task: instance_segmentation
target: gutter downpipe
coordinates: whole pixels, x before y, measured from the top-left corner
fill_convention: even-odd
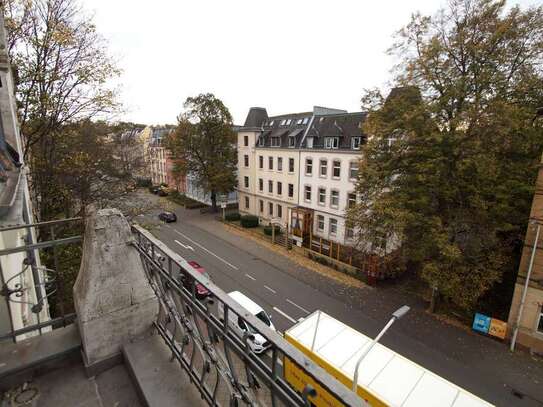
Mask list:
[[[539,237],[541,225],[537,223],[536,235],[534,243],[531,254],[529,266],[524,286],[518,313],[512,338],[510,347],[510,351],[514,352],[515,347],[519,329],[521,319],[526,298],[530,279],[532,271]]]

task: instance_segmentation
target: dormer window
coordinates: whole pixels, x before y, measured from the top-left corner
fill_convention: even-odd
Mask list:
[[[325,148],[328,149],[338,149],[339,145],[339,138],[337,137],[326,137],[325,140]]]
[[[352,137],[351,142],[351,146],[353,150],[359,150],[360,148],[361,141],[361,137]]]
[[[314,140],[314,138],[312,137],[307,137],[307,141],[306,144],[307,148],[313,148]]]
[[[265,137],[261,136],[258,138],[258,142],[257,144],[259,147],[263,147],[264,145],[264,138]]]
[[[289,148],[293,148],[295,147],[296,141],[295,137],[289,136],[288,146]]]
[[[281,141],[280,137],[271,137],[271,147],[280,147],[281,143]]]

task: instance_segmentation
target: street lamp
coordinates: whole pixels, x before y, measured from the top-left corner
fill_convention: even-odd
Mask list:
[[[389,321],[376,337],[375,337],[371,343],[362,354],[358,360],[355,367],[352,387],[352,391],[356,393],[358,382],[358,375],[359,367],[362,361],[365,357],[371,350],[390,327],[395,321],[403,317],[410,309],[410,306],[405,305],[393,312],[392,317]]]

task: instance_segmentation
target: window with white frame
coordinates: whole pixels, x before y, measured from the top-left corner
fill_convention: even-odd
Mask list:
[[[260,147],[264,146],[265,142],[264,137],[261,135],[258,139],[258,146]]]
[[[281,141],[280,137],[271,137],[271,147],[280,147],[281,143]]]
[[[308,148],[313,148],[314,141],[314,137],[307,137],[306,146]]]
[[[336,235],[337,233],[337,226],[338,222],[337,219],[331,218],[329,220],[329,234],[332,235]]]
[[[305,125],[309,122],[309,117],[305,117],[303,120],[302,124]]]
[[[356,204],[356,193],[348,193],[347,202],[347,209],[349,209],[353,208]]]
[[[296,143],[296,141],[295,137],[291,136],[290,135],[288,139],[289,141],[288,147],[290,148],[294,148]]]
[[[263,156],[259,156],[259,169],[263,169],[264,158]]]
[[[308,175],[312,175],[313,160],[312,158],[308,158],[306,159],[305,168],[305,174]]]
[[[249,188],[249,178],[250,177],[246,176],[244,178],[244,186],[245,188]]]
[[[268,191],[271,195],[273,192],[273,182],[274,181],[270,180],[268,182]]]
[[[310,202],[311,200],[311,186],[306,185],[304,189],[304,198],[306,202]]]
[[[325,205],[326,203],[326,189],[324,188],[319,188],[318,191],[318,203],[321,205]]]
[[[288,184],[288,196],[289,198],[293,198],[294,194],[294,185],[292,184]]]
[[[244,146],[247,147],[248,145],[248,137],[246,134],[244,137]]]
[[[244,165],[245,167],[249,167],[249,157],[248,155],[244,155]]]
[[[272,156],[268,157],[268,166],[269,170],[273,170],[273,164],[274,160]]]
[[[277,160],[277,171],[282,171],[282,165],[283,161],[282,157],[278,157]]]
[[[334,160],[333,162],[333,166],[332,177],[335,178],[340,178],[341,174],[341,161],[337,160]]]
[[[322,177],[326,177],[327,175],[327,161],[326,159],[322,159],[320,160],[319,171],[319,176]]]
[[[330,199],[330,204],[332,208],[338,208],[339,206],[339,191],[337,190],[331,190]]]
[[[277,214],[276,216],[280,218],[282,218],[282,206],[278,204],[277,205]]]
[[[294,173],[294,166],[295,168],[294,162],[294,158],[289,158],[289,167],[288,172],[290,173]]]
[[[261,178],[259,178],[259,191],[261,191],[262,193],[263,189],[263,179]]]
[[[250,204],[249,203],[249,197],[246,196],[245,199],[245,208],[248,209],[249,209]]]
[[[263,200],[259,200],[259,207],[260,213],[263,213],[264,209],[264,202]]]
[[[360,148],[361,141],[361,137],[352,137],[351,141],[351,145],[352,149],[357,150],[361,149]]]
[[[325,140],[325,148],[328,149],[338,149],[339,145],[339,138],[337,137],[326,137]]]
[[[269,202],[268,207],[268,212],[270,217],[274,216],[273,215],[273,203]]]
[[[324,216],[322,215],[317,215],[317,227],[318,231],[324,231],[325,223]]]
[[[354,161],[351,161],[349,167],[349,178],[351,179],[355,179],[358,177],[359,165],[358,160]]]
[[[346,225],[345,229],[345,233],[346,239],[352,240],[353,238],[354,240],[354,229],[351,225],[347,224]]]
[[[277,182],[277,195],[282,195],[282,182]]]

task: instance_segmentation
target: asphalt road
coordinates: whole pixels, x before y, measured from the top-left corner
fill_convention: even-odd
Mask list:
[[[226,292],[241,291],[256,302],[267,311],[277,329],[282,332],[291,326],[299,319],[319,309],[327,313],[369,336],[374,336],[387,321],[377,321],[368,316],[362,309],[357,309],[300,281],[281,268],[279,261],[275,264],[202,229],[195,225],[181,219],[176,223],[161,225],[151,231],[172,249],[188,261],[195,260],[206,269],[214,282]],[[543,406],[540,402],[530,397],[519,398],[512,394],[511,388],[504,384],[499,371],[492,374],[467,367],[455,359],[449,358],[431,347],[404,334],[401,329],[394,329],[404,324],[409,324],[409,314],[398,322],[385,336],[382,341],[386,346],[484,399],[499,406]]]

